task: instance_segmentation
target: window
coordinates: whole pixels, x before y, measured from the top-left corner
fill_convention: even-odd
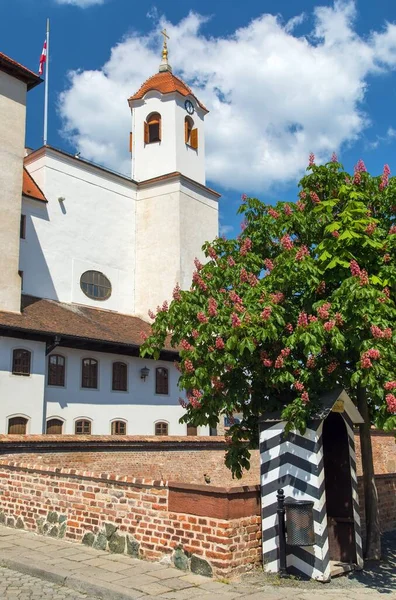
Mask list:
[[[65,359],[62,355],[53,354],[48,357],[48,385],[64,387],[65,383]]]
[[[25,239],[26,237],[26,215],[21,214],[20,225],[20,237],[21,239]]]
[[[75,434],[91,434],[91,423],[92,422],[87,419],[80,419],[82,420],[77,420],[75,423]]]
[[[197,436],[197,427],[196,427],[192,425],[188,424],[187,427],[187,436]]]
[[[22,270],[18,270],[18,275],[20,276],[21,280],[21,290],[23,290],[23,272]]]
[[[26,434],[27,432],[27,427],[28,419],[23,417],[14,417],[9,419],[8,424],[8,434]]]
[[[110,280],[102,273],[97,271],[91,270],[83,273],[80,279],[80,285],[81,289],[86,296],[92,299],[101,301],[106,300],[111,296],[111,292],[112,290]]]
[[[31,364],[31,352],[27,350],[23,349],[15,349],[13,352],[12,370],[12,374],[17,375],[26,376],[30,376]]]
[[[49,434],[62,434],[63,426],[63,421],[59,419],[53,418],[55,419],[50,419],[47,421],[46,428],[46,433]]]
[[[159,422],[155,423],[155,435],[160,436],[167,436],[168,434],[168,423],[164,422]]]
[[[113,421],[111,424],[111,434],[114,435],[126,435],[126,422],[124,421],[116,420],[118,421]]]
[[[112,385],[112,391],[127,391],[127,364],[120,362],[113,362]]]
[[[90,358],[82,359],[82,384],[81,384],[83,388],[89,388],[94,389],[98,387],[98,361],[94,359]]]
[[[160,367],[156,369],[156,394],[168,394],[169,392],[168,377],[168,369],[161,367]]]
[[[159,113],[152,113],[147,119],[147,120],[144,124],[144,140],[145,144],[148,144],[161,141],[161,117]]]
[[[194,149],[198,149],[198,132],[197,128],[193,128],[194,123],[191,117],[187,116],[185,118],[185,143],[190,146]]]

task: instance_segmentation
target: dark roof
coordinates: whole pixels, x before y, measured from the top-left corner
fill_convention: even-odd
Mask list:
[[[41,201],[47,202],[46,198],[41,190],[25,167],[24,166],[23,173],[23,183],[22,194],[27,197]]]
[[[41,339],[52,340],[56,335],[61,337],[61,345],[68,346],[78,342],[88,347],[93,342],[104,345],[103,351],[110,346],[116,351],[127,354],[133,349],[136,355],[142,342],[141,332],[149,336],[152,327],[140,318],[111,311],[72,304],[62,303],[54,300],[42,299],[22,294],[22,302],[21,313],[0,312],[0,330],[2,334],[6,332],[14,334],[17,332],[27,338],[35,337]],[[176,357],[178,351],[166,344],[164,351]]]
[[[43,81],[41,78],[32,71],[4,54],[0,52],[0,70],[1,70],[18,79],[26,83],[27,86],[28,91]]]
[[[317,402],[317,409],[315,413],[311,417],[310,415],[310,420],[324,420],[330,413],[335,403],[340,396],[343,390],[343,387],[337,387],[331,391],[326,393],[321,396]],[[275,412],[271,412],[263,413],[260,419],[263,422],[278,422],[282,421],[281,415],[282,411],[277,411]]]

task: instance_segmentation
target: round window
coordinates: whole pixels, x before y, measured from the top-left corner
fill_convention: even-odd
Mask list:
[[[80,286],[84,294],[88,297],[92,299],[99,300],[104,300],[108,299],[111,295],[111,284],[108,278],[102,273],[94,270],[90,270],[82,274],[80,281]]]

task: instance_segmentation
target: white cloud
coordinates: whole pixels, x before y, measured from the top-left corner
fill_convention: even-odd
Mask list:
[[[82,8],[87,8],[94,5],[99,5],[104,4],[105,0],[55,0],[57,4],[67,5],[71,5],[76,6]]]
[[[226,236],[234,230],[234,227],[229,225],[225,225],[221,223],[220,222],[219,228],[219,232],[220,236]]]
[[[276,16],[264,14],[227,37],[210,37],[201,32],[205,17],[192,13],[175,25],[161,18],[147,35],[130,34],[112,49],[109,61],[96,71],[71,72],[69,88],[60,96],[60,113],[63,118],[64,131],[84,157],[103,163],[116,170],[130,172],[127,144],[130,120],[126,98],[136,91],[144,80],[157,71],[160,57],[160,29],[166,25],[170,38],[170,61],[176,73],[192,86],[195,93],[211,111],[206,118],[206,153],[207,175],[211,182],[229,188],[251,192],[281,185],[297,178],[305,168],[309,151],[315,152],[319,160],[326,160],[344,144],[356,141],[370,122],[362,107],[368,76],[396,69],[396,26],[388,24],[367,38],[360,37],[355,30],[355,3],[351,1],[335,1],[334,6],[316,7],[313,12],[314,24],[310,35],[298,37],[296,28],[303,20],[300,14],[285,25]]]

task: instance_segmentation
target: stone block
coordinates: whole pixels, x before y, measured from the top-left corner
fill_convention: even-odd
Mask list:
[[[107,539],[110,539],[112,536],[117,530],[117,526],[111,523],[105,523],[105,527],[106,535]]]
[[[59,515],[58,520],[59,524],[62,524],[67,521],[67,515]]]
[[[114,533],[108,541],[108,543],[109,551],[116,554],[123,554],[125,550],[125,537],[120,535],[116,533]]]
[[[209,562],[195,555],[192,555],[190,564],[190,568],[192,572],[198,575],[202,575],[208,577],[213,577],[213,570]]]
[[[58,537],[59,530],[57,526],[53,526],[49,532],[49,536],[52,537]]]
[[[50,511],[49,513],[48,511],[47,520],[48,522],[53,524],[58,522],[58,513],[54,511]]]
[[[15,526],[15,521],[13,517],[7,517],[6,523],[8,525],[6,526],[13,527]]]
[[[139,551],[140,545],[138,541],[132,536],[128,535],[126,539],[127,549],[127,554],[133,557],[138,558],[139,556]]]
[[[59,530],[58,538],[64,538],[65,534],[66,534],[67,526],[66,522],[64,522],[60,525]]]
[[[87,546],[92,546],[95,540],[95,537],[93,533],[92,532],[89,532],[85,533],[82,539],[82,543]]]
[[[187,571],[189,568],[189,561],[183,549],[179,547],[175,551],[172,559],[175,567],[183,571]]]
[[[0,511],[0,524],[3,524],[3,526],[6,522],[6,517],[3,511]]]
[[[15,526],[18,529],[24,529],[24,523],[21,517],[19,516],[17,519]]]
[[[100,550],[106,550],[107,544],[107,540],[106,533],[104,532],[99,532],[96,537],[95,541],[93,545],[93,548]]]

